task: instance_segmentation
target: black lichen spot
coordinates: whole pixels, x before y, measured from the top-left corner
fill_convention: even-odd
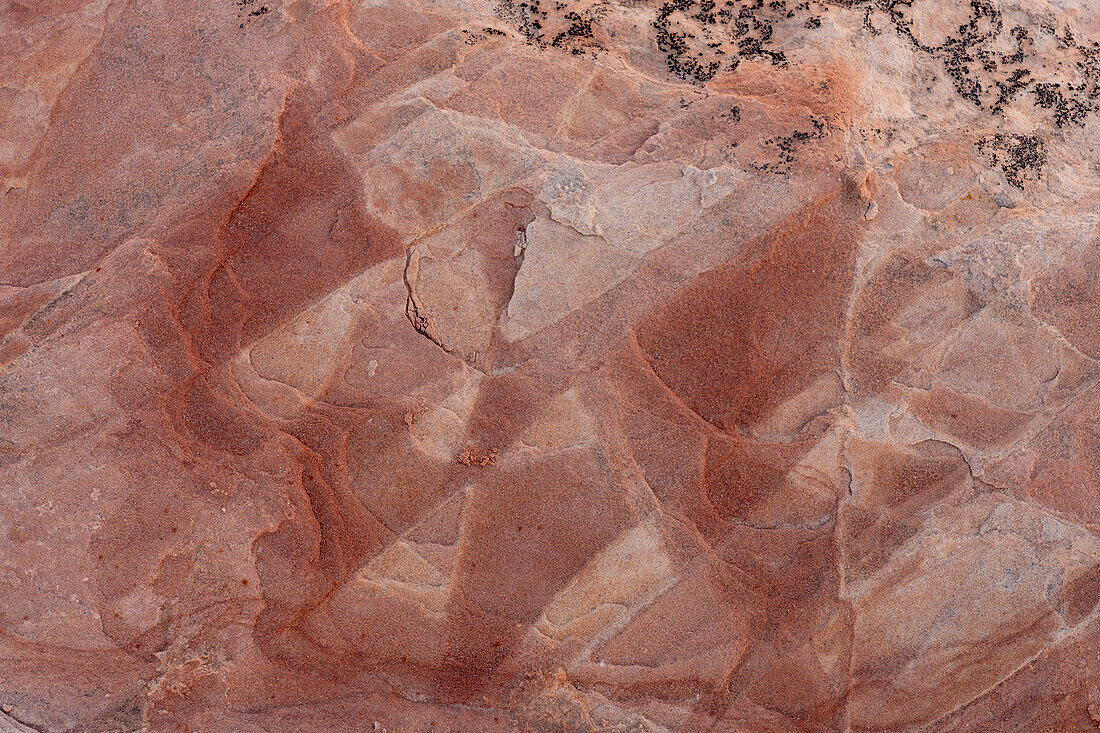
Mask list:
[[[1057,127],[1063,127],[1072,124],[1083,127],[1087,115],[1097,109],[1095,93],[1090,97],[1083,99],[1073,93],[1079,90],[1070,85],[1067,89],[1060,83],[1049,83],[1045,82],[1036,84],[1033,90],[1037,105],[1045,109],[1054,109],[1053,119]]]
[[[996,64],[985,45],[999,34],[1004,25],[1000,11],[986,0],[970,0],[970,13],[967,23],[958,26],[957,35],[949,36],[939,45],[931,46],[919,41],[913,29],[912,19],[906,14],[913,4],[902,0],[891,0],[887,9],[890,18],[898,32],[915,47],[941,61],[947,75],[952,81],[959,95],[981,108],[991,87],[982,83],[983,71],[990,73],[996,71]]]
[[[1033,51],[1036,41],[1027,29],[1017,25],[1006,31],[1001,11],[988,0],[969,0],[968,18],[954,33],[935,46],[921,42],[915,34],[911,16],[913,0],[821,0],[833,7],[865,7],[864,28],[871,34],[878,32],[870,20],[872,13],[884,13],[898,34],[920,51],[939,61],[959,96],[981,109],[1001,115],[1030,89],[1037,107],[1053,110],[1053,122],[1059,127],[1084,124],[1086,117],[1100,108],[1100,45],[1080,45],[1068,24],[1060,30],[1050,21],[1036,21],[1040,35],[1047,35],[1045,59],[1037,59]],[[1049,59],[1066,58],[1066,68],[1055,72]],[[1071,70],[1073,80],[1061,81],[1061,72]],[[1010,54],[1000,50],[1006,46],[1015,48]]]
[[[695,0],[671,0],[661,6],[652,25],[656,32],[657,49],[666,54],[666,60],[669,71],[684,80],[702,82],[708,81],[714,77],[721,65],[717,60],[700,62],[698,55],[692,55],[689,43],[689,32],[681,28],[674,18],[675,13],[686,14],[695,4]]]
[[[540,8],[539,0],[523,0],[517,4],[512,0],[499,0],[497,7],[497,14],[510,22],[529,44],[541,47],[545,46],[545,36],[541,29],[542,21],[548,13]]]
[[[720,8],[713,0],[668,0],[659,7],[653,25],[659,50],[665,53],[668,70],[685,81],[708,82],[722,68],[733,72],[744,59],[763,59],[783,69],[788,65],[785,53],[774,46],[777,26],[796,14],[787,8],[787,0],[773,0],[765,5],[765,0],[725,0]]]
[[[593,34],[592,25],[593,19],[589,13],[582,14],[575,12],[568,12],[563,16],[570,24],[567,28],[556,35],[551,45],[560,47],[568,41],[575,39],[593,39]]]
[[[1014,71],[1006,80],[995,80],[995,84],[999,90],[998,98],[993,103],[991,109],[994,113],[1001,113],[1017,94],[1028,87],[1032,81],[1030,70],[1022,68]]]
[[[754,169],[779,175],[785,175],[789,173],[795,158],[795,154],[807,141],[824,138],[827,133],[826,125],[824,120],[816,117],[810,117],[811,130],[795,130],[790,135],[771,138],[765,141],[765,144],[774,146],[778,151],[776,161],[771,163],[749,163]]]
[[[507,37],[507,33],[497,28],[489,27],[483,27],[480,32],[465,30],[461,31],[466,45],[475,45],[487,40],[490,37]]]
[[[239,28],[243,29],[255,19],[268,14],[272,10],[271,6],[265,4],[253,9],[251,8],[258,0],[235,0],[235,4],[238,9],[238,14]]]
[[[727,120],[734,124],[738,124],[741,119],[741,110],[739,105],[735,105],[726,112],[721,113],[719,116],[720,119]]]
[[[699,10],[692,17],[701,23],[711,25],[716,24],[715,11],[716,3],[711,0],[702,0],[699,4]]]
[[[1037,179],[1047,159],[1043,141],[1035,135],[1029,135],[997,133],[983,138],[978,142],[978,148],[985,154],[992,164],[998,166],[1002,171],[1009,183],[1018,189],[1023,190],[1025,180]]]
[[[781,69],[790,67],[783,40],[800,38],[799,28],[813,31],[822,28],[826,12],[862,12],[862,30],[875,36],[891,28],[917,52],[934,59],[959,97],[983,111],[1000,116],[1023,100],[1032,100],[1036,109],[1050,110],[1050,119],[1057,127],[1083,126],[1090,115],[1100,110],[1100,43],[1079,40],[1070,26],[1038,18],[1034,28],[1006,27],[1005,18],[993,0],[961,0],[966,19],[938,44],[923,40],[914,27],[913,0],[659,0],[651,24],[657,49],[664,55],[669,73],[685,81],[702,85],[722,71],[734,72],[744,60],[761,60]],[[511,23],[527,43],[542,48],[556,47],[579,56],[602,49],[598,42],[601,18],[615,5],[614,0],[599,0],[585,7],[562,0],[546,0],[549,10],[543,9],[539,0],[497,0],[497,13]],[[1034,51],[1037,45],[1044,49],[1041,57]],[[629,0],[629,5],[642,4],[643,0]],[[242,6],[256,0],[236,0]],[[929,82],[924,88],[930,91],[935,87]]]
[[[518,4],[513,0],[497,0],[497,15],[510,22],[528,44],[541,48],[558,48],[576,55],[594,54],[604,49],[597,40],[595,29],[598,21],[607,10],[608,4],[605,0],[583,10],[569,10],[563,13],[568,7],[567,3],[555,2],[552,11],[543,9],[539,0],[524,0]]]

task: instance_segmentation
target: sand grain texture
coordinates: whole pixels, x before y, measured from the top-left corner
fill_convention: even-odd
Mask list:
[[[2,0],[0,29],[0,731],[260,733],[270,731],[737,733],[1067,732],[1100,731],[1100,10],[1086,0],[451,0]]]

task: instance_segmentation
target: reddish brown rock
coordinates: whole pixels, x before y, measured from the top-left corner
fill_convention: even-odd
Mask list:
[[[1100,380],[1096,137],[1100,129],[1100,17],[1087,2],[572,0],[124,2],[10,1],[0,20],[0,731],[377,731],[994,732],[1100,730]]]

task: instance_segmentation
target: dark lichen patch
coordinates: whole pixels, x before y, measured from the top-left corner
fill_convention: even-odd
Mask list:
[[[570,4],[559,2],[543,4],[538,0],[499,0],[497,4],[497,14],[510,22],[528,44],[541,48],[557,48],[575,55],[596,54],[604,48],[597,40],[595,28],[599,20],[606,12],[609,6],[608,2],[599,2],[589,7],[571,9]]]
[[[653,41],[665,58],[669,72],[681,79],[695,83],[707,82],[722,70],[734,70],[744,59],[762,59],[782,68],[788,65],[785,52],[775,46],[779,25],[788,22],[799,22],[800,15],[825,8],[820,2],[804,2],[789,8],[787,0],[662,0],[657,5],[650,25],[654,32]],[[540,0],[497,0],[497,14],[510,22],[527,43],[543,48],[559,48],[575,54],[595,53],[601,50],[599,23],[614,7],[611,0],[602,0],[593,4],[556,2],[542,4]]]
[[[944,8],[959,12],[959,20],[945,25],[941,16],[931,27],[916,11],[918,0],[595,0],[498,0],[498,11],[528,43],[543,48],[559,48],[578,55],[602,50],[599,39],[611,34],[600,29],[603,18],[617,8],[651,7],[652,42],[663,56],[669,74],[692,84],[705,84],[721,73],[735,71],[744,60],[762,61],[782,70],[791,66],[789,57],[806,38],[851,23],[824,24],[829,14],[855,13],[858,26],[868,37],[892,33],[931,62],[920,85],[932,95],[937,78],[951,85],[960,100],[996,117],[1025,105],[1056,128],[1082,127],[1100,108],[1100,42],[1080,40],[1064,20],[993,0],[964,0]],[[994,158],[1014,187],[1038,175],[1046,158],[1041,140],[1035,134],[984,138],[981,151]],[[818,128],[797,131],[765,141],[778,151],[777,161],[753,164],[756,169],[782,174],[789,172],[795,149],[823,132]]]
[[[1012,106],[1029,97],[1037,108],[1051,110],[1051,120],[1057,127],[1082,126],[1090,114],[1100,110],[1100,42],[1080,43],[1067,23],[1060,28],[1052,22],[1028,16],[1035,24],[1035,30],[1007,22],[1004,13],[990,0],[968,0],[962,7],[967,13],[955,29],[936,44],[923,40],[915,27],[914,0],[816,0],[796,3],[785,0],[721,0],[720,6],[710,0],[667,0],[659,5],[653,23],[658,48],[665,54],[669,72],[689,82],[707,82],[722,70],[734,70],[743,59],[764,59],[781,68],[789,65],[786,51],[779,48],[777,39],[793,36],[783,25],[791,21],[811,32],[821,28],[825,13],[863,10],[863,30],[874,35],[890,27],[916,50],[938,61],[944,76],[963,100],[995,115],[1002,115]],[[1044,48],[1053,48],[1054,62],[1037,54],[1035,33],[1041,35]]]
[[[544,22],[548,16],[548,11],[541,7],[539,0],[522,0],[518,3],[513,0],[500,0],[497,5],[497,14],[502,18],[510,22],[516,30],[523,36],[527,43],[538,46],[545,46],[545,34],[542,28]]]
[[[575,55],[582,55],[589,51],[594,52],[603,49],[595,39],[593,25],[601,15],[602,5],[580,11],[570,11],[563,14],[562,18],[568,25],[556,34],[550,44],[553,47],[564,49]]]
[[[265,3],[261,3],[260,0],[235,0],[235,4],[238,9],[237,15],[240,22],[238,27],[242,29],[248,24],[257,18],[268,14],[272,9],[270,5]]]
[[[719,118],[732,124],[738,124],[741,119],[741,108],[737,105],[733,105],[728,111],[720,113]]]
[[[939,60],[959,95],[979,107],[992,108],[992,101],[986,98],[994,93],[995,84],[987,77],[997,71],[997,65],[992,53],[986,46],[1003,31],[1003,21],[999,10],[986,0],[970,0],[969,18],[957,27],[956,33],[945,38],[941,43],[933,45],[921,41],[916,32],[911,14],[913,6],[912,0],[890,0],[879,4],[879,9],[886,13],[897,32],[915,48]]]
[[[659,50],[665,54],[669,71],[681,79],[702,82],[708,81],[714,77],[721,65],[718,60],[704,57],[704,51],[693,52],[694,47],[690,40],[697,37],[695,32],[681,27],[682,21],[676,18],[677,13],[684,16],[684,20],[695,17],[689,14],[695,4],[694,0],[675,0],[665,3],[659,10],[653,24],[656,34],[656,43]],[[708,38],[706,44],[717,42]],[[701,31],[706,36],[710,35],[705,31]]]
[[[825,120],[820,118],[811,116],[809,129],[794,130],[790,135],[778,136],[765,140],[765,145],[774,147],[776,151],[776,158],[773,162],[761,163],[753,162],[748,165],[756,170],[785,176],[789,173],[794,162],[796,151],[809,141],[821,139],[827,135],[828,130]]]
[[[1069,25],[1015,7],[1003,12],[993,0],[965,0],[956,8],[963,11],[960,24],[935,43],[918,32],[914,0],[653,0],[652,40],[665,59],[669,73],[691,83],[706,83],[723,71],[734,71],[744,59],[763,60],[779,68],[789,67],[788,53],[808,34],[820,33],[827,13],[862,12],[862,31],[873,36],[891,29],[917,51],[935,60],[960,98],[997,116],[1026,99],[1038,110],[1050,110],[1050,119],[1056,127],[1081,126],[1100,106],[1100,43],[1079,41]],[[600,20],[618,6],[639,6],[639,0],[601,0],[594,2],[543,0],[498,0],[497,10],[528,43],[544,48],[555,47],[577,54],[600,51]]]
[[[1016,19],[1028,18],[1033,28],[1006,21],[1005,13],[989,0],[969,0],[967,19],[938,44],[923,43],[913,28],[913,0],[830,0],[830,5],[865,6],[865,28],[873,28],[872,13],[886,17],[897,33],[916,49],[938,61],[959,96],[981,110],[1002,117],[1010,108],[1031,101],[1034,110],[1050,110],[1049,120],[1057,128],[1084,126],[1089,116],[1100,110],[1100,42],[1079,42],[1070,26],[1014,9]],[[1047,159],[1043,140],[1034,134],[997,134],[981,139],[979,149],[1004,172],[1006,179],[1015,187],[1022,190],[1025,181],[1038,178]]]
[[[486,26],[477,31],[465,29],[461,31],[464,43],[467,45],[475,45],[486,41],[494,37],[507,37],[508,35],[505,31],[495,28]]]
[[[1045,146],[1042,139],[1034,135],[997,133],[982,138],[978,143],[978,148],[987,156],[991,163],[1001,169],[1007,181],[1018,189],[1023,190],[1025,181],[1037,179],[1046,160]]]
[[[795,9],[789,8],[786,0],[723,0],[721,6],[712,0],[668,0],[659,6],[653,24],[657,48],[665,54],[669,72],[686,81],[707,82],[721,70],[732,71],[745,59],[763,59],[782,69],[788,66],[787,54],[775,46],[776,29],[796,16]],[[810,3],[804,2],[796,8],[809,10]]]
[[[1084,126],[1087,116],[1100,108],[1097,97],[1097,81],[1094,76],[1086,83],[1078,85],[1047,82],[1034,84],[1033,92],[1037,106],[1053,111],[1053,121],[1057,127],[1074,126]]]
[[[877,27],[870,21],[872,12],[886,17],[895,30],[916,49],[939,61],[959,96],[985,111],[999,116],[1019,100],[1031,97],[1036,107],[1053,111],[1051,119],[1057,127],[1082,126],[1088,115],[1100,109],[1100,43],[1079,43],[1067,24],[1060,29],[1051,21],[1030,16],[1046,50],[1041,58],[1035,51],[1038,39],[1023,25],[1006,23],[1004,13],[989,0],[969,0],[967,20],[940,43],[932,44],[921,41],[915,30],[912,16],[913,0],[855,0],[851,2],[829,0],[830,5],[865,6],[865,28],[874,31]],[[1070,80],[1058,80],[1065,74],[1072,76]]]

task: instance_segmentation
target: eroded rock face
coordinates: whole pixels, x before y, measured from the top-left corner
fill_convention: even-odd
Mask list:
[[[0,731],[706,731],[721,732],[1083,731],[1100,729],[1100,165],[1100,13],[1083,0],[808,0],[463,0],[9,1],[0,12]]]

